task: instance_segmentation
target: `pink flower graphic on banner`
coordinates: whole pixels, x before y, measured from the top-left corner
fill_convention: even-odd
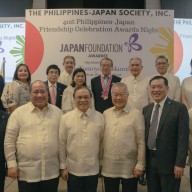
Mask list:
[[[138,38],[139,37],[137,33],[133,33],[129,38],[129,41],[124,43],[126,47],[127,45],[128,47],[128,52],[131,52],[133,50],[138,51],[142,50],[142,45],[141,45],[137,42]]]

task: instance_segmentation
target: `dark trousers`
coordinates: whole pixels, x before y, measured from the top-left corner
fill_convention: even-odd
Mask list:
[[[0,161],[0,192],[3,192],[4,191],[5,177],[5,162],[4,161]]]
[[[190,182],[191,192],[192,190],[192,167],[190,167]]]
[[[59,180],[59,178],[55,178],[53,179],[47,180],[36,182],[30,182],[22,181],[18,180],[18,184],[19,192],[57,192],[58,188]]]
[[[69,173],[68,176],[68,192],[96,192],[97,190],[98,179],[98,175],[88,176],[76,176],[72,174]]]
[[[120,183],[121,181],[122,187],[122,192],[137,192],[137,184],[138,179],[136,178],[125,179],[123,178],[116,178],[104,177],[105,191],[106,192],[119,192]]]
[[[156,154],[151,152],[149,152],[150,157],[149,162],[149,166],[147,169],[146,175],[147,177],[147,184],[148,192],[179,192],[181,179],[175,179],[175,176],[173,172],[173,174],[169,174],[165,175],[166,174],[160,174],[158,173],[157,164]]]

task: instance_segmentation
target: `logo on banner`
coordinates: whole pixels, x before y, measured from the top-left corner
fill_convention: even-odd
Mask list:
[[[4,51],[4,50],[1,46],[2,45],[2,41],[0,41],[0,54],[1,53],[5,52]]]
[[[142,50],[142,45],[141,45],[137,42],[138,38],[139,37],[137,33],[133,33],[129,38],[128,42],[125,42],[125,46],[128,46],[128,52],[131,52],[133,50],[138,51]]]

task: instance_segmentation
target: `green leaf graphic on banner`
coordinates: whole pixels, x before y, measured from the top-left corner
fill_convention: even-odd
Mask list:
[[[17,46],[13,47],[12,51],[11,49],[10,52],[13,56],[17,58],[16,62],[16,66],[17,65],[21,63],[24,63],[24,58],[25,42],[25,37],[23,35],[19,36],[21,35],[17,35],[16,38],[16,42]]]

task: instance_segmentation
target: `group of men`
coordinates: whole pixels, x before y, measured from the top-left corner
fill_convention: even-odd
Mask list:
[[[142,78],[141,73],[143,67],[141,59],[137,58],[132,58],[129,62],[130,76],[122,79],[111,74],[113,63],[111,59],[107,58],[102,59],[100,63],[101,71],[101,75],[91,80],[91,90],[87,87],[81,86],[76,88],[73,95],[76,107],[76,109],[63,115],[60,109],[60,101],[61,93],[66,87],[57,82],[59,77],[59,82],[65,82],[66,86],[71,80],[71,74],[75,65],[75,59],[71,56],[66,56],[64,60],[65,71],[60,74],[60,70],[54,65],[48,67],[47,72],[48,81],[45,83],[39,80],[32,83],[30,89],[30,102],[14,111],[9,118],[4,142],[5,154],[8,167],[8,176],[18,179],[19,192],[57,192],[60,173],[64,180],[67,180],[68,188],[68,192],[96,192],[97,188],[98,176],[100,168],[104,178],[105,192],[118,192],[120,183],[122,184],[122,192],[130,191],[137,192],[137,178],[143,175],[144,171],[146,170],[148,192],[178,192],[185,165],[188,148],[189,126],[189,118],[187,108],[181,103],[174,100],[180,100],[180,87],[178,79],[174,75],[167,74],[168,64],[167,58],[163,56],[159,56],[155,61],[157,70],[159,74],[151,78]],[[56,83],[55,91],[57,90],[55,103],[52,103],[51,92],[51,85]],[[95,109],[90,109],[92,95],[93,94],[95,105]]]

